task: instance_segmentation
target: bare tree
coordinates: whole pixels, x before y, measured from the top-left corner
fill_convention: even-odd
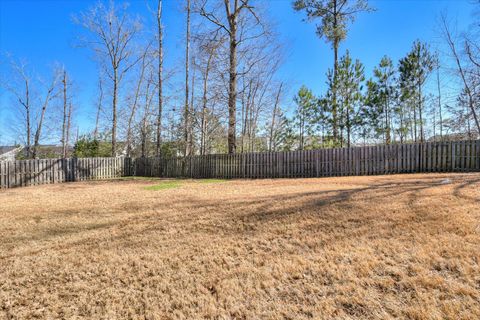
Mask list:
[[[62,154],[63,158],[66,158],[68,154],[69,135],[72,113],[72,104],[73,103],[69,102],[68,91],[67,89],[69,85],[67,73],[64,67],[63,72],[62,84],[63,88],[63,95],[62,130],[62,136],[61,140],[62,144]]]
[[[132,128],[133,130],[134,119],[138,106],[141,93],[142,86],[145,79],[145,75],[146,69],[149,65],[151,63],[149,59],[150,55],[149,51],[151,46],[147,46],[145,50],[141,55],[140,69],[136,84],[132,102],[130,108],[130,112],[127,123],[126,146],[126,152],[127,156],[131,156],[133,140],[132,134],[133,136]]]
[[[162,0],[158,0],[157,13],[156,19],[157,23],[158,57],[158,75],[157,73],[158,79],[158,109],[156,127],[156,155],[158,158],[161,154],[161,145],[162,123],[163,101],[163,37],[162,14]]]
[[[12,58],[10,64],[12,72],[9,83],[5,83],[6,89],[10,92],[20,106],[20,115],[23,122],[23,127],[19,132],[25,139],[26,157],[33,158],[37,157],[39,145],[42,138],[42,131],[45,125],[47,111],[50,103],[57,95],[57,86],[60,76],[60,72],[55,68],[52,78],[47,84],[45,89],[45,83],[32,75],[27,69],[27,63],[23,61],[16,62]],[[42,97],[43,90],[47,90]]]
[[[236,106],[237,100],[238,56],[239,45],[246,40],[243,33],[239,34],[240,25],[242,16],[244,12],[249,13],[255,20],[254,24],[260,25],[260,21],[253,7],[248,0],[223,0],[224,14],[221,16],[216,12],[221,10],[207,9],[207,1],[205,0],[200,5],[199,14],[218,27],[218,30],[224,31],[228,37],[229,47],[229,65],[228,72],[229,76],[228,83],[228,136],[227,140],[228,144],[228,154],[236,153]],[[250,39],[260,37],[260,33],[255,35],[249,35]]]
[[[111,81],[112,89],[112,152],[112,156],[116,156],[117,113],[119,94],[119,86],[126,74],[140,59],[132,59],[133,52],[132,47],[134,38],[139,32],[141,28],[139,21],[131,18],[127,12],[127,6],[124,5],[119,8],[115,6],[112,0],[107,7],[103,3],[99,2],[88,11],[80,14],[81,15],[74,20],[90,32],[90,37],[84,41],[95,53],[108,77]]]
[[[204,155],[207,151],[208,129],[208,118],[209,110],[208,112],[209,94],[209,82],[211,73],[213,68],[214,60],[216,58],[219,47],[223,45],[223,41],[219,38],[219,34],[217,31],[212,38],[205,36],[200,40],[199,50],[201,54],[200,56],[204,61],[196,64],[197,68],[200,70],[202,79],[202,108],[200,114],[201,119],[200,122],[200,154]]]
[[[62,144],[62,154],[63,158],[66,158],[67,149],[66,144],[66,135],[67,115],[67,103],[68,105],[67,96],[67,78],[66,71],[64,68],[63,73],[63,77],[62,81],[63,87],[63,115],[62,136],[61,140]]]
[[[190,24],[191,8],[191,4],[190,0],[187,0],[186,11],[186,35],[185,58],[185,92],[184,115],[184,152],[184,156],[189,156],[192,151],[192,134],[191,113],[189,103],[189,71],[190,59],[189,55],[190,47]]]
[[[71,124],[72,120],[73,106],[71,100],[69,103],[69,107],[67,113],[68,113],[67,118],[66,133],[65,142],[66,147],[65,158],[68,154],[68,146],[70,139]],[[78,137],[77,140],[78,142]]]
[[[151,68],[148,77],[145,82],[145,87],[143,96],[144,98],[144,105],[143,112],[140,123],[141,152],[141,156],[144,157],[148,156],[149,152],[148,151],[149,137],[151,133],[151,123],[150,119],[152,115],[151,109],[153,98],[155,94],[156,87],[154,79],[154,73]]]
[[[25,134],[26,149],[26,153],[27,157],[30,157],[32,144],[31,141],[32,133],[32,107],[31,90],[32,76],[28,73],[26,69],[27,63],[23,61],[17,63],[12,58],[11,63],[11,67],[14,73],[15,78],[19,78],[20,85],[18,88],[10,83],[6,83],[6,88],[13,94],[15,98],[22,107],[22,112],[25,123]]]
[[[241,140],[241,152],[247,151],[268,150],[269,144],[268,140],[269,136],[268,128],[270,125],[272,111],[275,107],[277,91],[278,88],[274,79],[282,58],[281,49],[276,43],[274,37],[268,36],[268,31],[263,38],[256,39],[255,45],[249,46],[243,50],[242,65],[243,69],[240,78],[242,119]],[[263,127],[266,131],[261,133]]]
[[[278,112],[279,108],[280,96],[281,96],[283,83],[280,83],[275,99],[274,107],[272,113],[270,128],[269,133],[269,148],[268,148],[270,152],[273,151],[274,142],[276,137],[275,138],[276,133],[275,129]]]
[[[189,140],[187,141],[190,146],[190,154],[193,154],[195,152],[194,143],[194,127],[196,123],[198,127],[198,121],[197,123],[195,116],[194,118],[195,108],[195,80],[196,76],[195,72],[195,68],[192,69],[191,82],[191,89],[189,109],[190,122],[190,126],[188,134]],[[192,60],[191,63],[193,66],[197,63],[194,55],[191,60]]]
[[[449,26],[446,16],[442,15],[440,20],[441,24],[442,32],[444,38],[447,43],[457,68],[457,72],[463,84],[464,88],[464,92],[467,98],[467,104],[474,119],[475,124],[479,135],[480,133],[480,124],[476,110],[475,103],[474,90],[472,86],[472,81],[470,81],[468,72],[465,68],[461,61],[461,57],[453,34]],[[468,54],[468,48],[467,51]]]
[[[96,114],[95,122],[95,126],[93,135],[94,139],[97,139],[98,137],[99,125],[100,115],[102,111],[102,108],[104,96],[103,81],[101,77],[99,77],[98,87],[99,91]]]
[[[443,138],[443,122],[442,101],[441,87],[440,76],[440,60],[437,53],[436,58],[436,72],[437,92],[438,111],[439,117],[439,121],[440,139],[442,142]]]
[[[47,86],[47,91],[43,100],[39,118],[37,124],[35,131],[33,148],[32,149],[32,158],[37,158],[38,149],[40,142],[46,111],[52,99],[55,98],[56,93],[55,92],[60,75],[59,71],[55,71],[52,79],[48,87]]]

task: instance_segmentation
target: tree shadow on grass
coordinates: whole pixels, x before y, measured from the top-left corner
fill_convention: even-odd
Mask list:
[[[107,229],[117,224],[113,222],[109,222],[107,223],[92,223],[72,225],[60,225],[49,227],[43,227],[32,230],[29,234],[25,233],[21,235],[10,237],[5,237],[2,239],[4,247],[10,247],[15,248],[30,243],[47,242],[51,240],[57,239],[87,232]],[[5,254],[7,255],[0,255],[0,259],[14,257],[23,256],[17,253],[11,254]],[[33,255],[43,251],[48,248],[44,248],[31,251],[22,255]]]
[[[468,179],[468,180],[464,182],[457,185],[454,189],[453,195],[460,198],[464,199],[468,201],[472,201],[476,202],[480,205],[480,179]],[[463,191],[468,188],[474,187],[474,185],[477,189],[477,196],[474,196],[466,195]]]
[[[286,225],[302,219],[310,219],[310,223],[317,223],[317,225],[310,224],[309,229],[336,228],[344,228],[345,221],[352,229],[344,234],[353,234],[363,228],[373,226],[377,223],[380,217],[378,213],[354,215],[364,209],[365,204],[372,201],[387,201],[392,197],[398,197],[406,194],[410,201],[425,197],[421,192],[438,186],[442,183],[436,179],[429,181],[413,181],[402,183],[400,187],[397,183],[384,182],[346,190],[332,190],[305,192],[273,196],[263,196],[252,199],[226,201],[222,199],[207,200],[194,197],[184,198],[182,202],[176,204],[173,208],[181,214],[170,217],[163,216],[154,211],[122,222],[121,232],[115,237],[126,239],[133,237],[140,231],[144,236],[150,233],[161,232],[170,225],[182,226],[181,232],[175,236],[181,238],[183,234],[197,234],[201,236],[223,237],[230,238],[255,236],[265,231],[268,227],[282,224]],[[387,212],[383,217],[387,227],[394,228],[397,223],[394,219],[390,219]],[[424,215],[416,223],[420,223],[426,219],[440,219],[433,214],[430,218]],[[131,227],[136,224],[144,225],[139,229]],[[339,211],[343,212],[342,217],[334,213]],[[203,209],[201,213],[195,212],[199,208]],[[138,208],[139,212],[146,208]],[[359,196],[360,202],[355,199]]]
[[[46,229],[38,232],[32,237],[38,240],[47,240],[71,234],[92,230],[101,230],[93,246],[97,246],[104,241],[113,242],[118,241],[127,242],[140,234],[144,237],[155,234],[168,232],[169,228],[173,227],[179,231],[171,237],[180,240],[187,235],[194,235],[212,237],[216,239],[237,239],[260,236],[264,233],[274,229],[281,238],[281,230],[287,230],[289,225],[304,221],[302,226],[295,226],[298,232],[312,233],[324,232],[323,241],[340,241],[346,238],[363,237],[370,233],[386,237],[391,236],[392,232],[399,233],[405,228],[411,228],[427,223],[433,223],[446,218],[444,214],[425,209],[420,202],[428,197],[442,197],[438,195],[429,195],[426,191],[443,185],[442,180],[437,177],[429,179],[412,179],[401,183],[384,181],[342,190],[335,189],[281,194],[273,196],[258,196],[248,199],[237,198],[227,201],[221,197],[217,199],[204,199],[200,197],[190,196],[168,208],[178,213],[174,215],[166,215],[155,209],[158,204],[142,204],[135,207],[139,215],[116,220],[108,223],[86,224],[70,228]],[[466,181],[454,181],[453,194],[457,197],[462,197],[462,190],[469,188],[478,183],[480,179],[466,177]],[[388,203],[396,201],[408,208],[408,212],[400,216],[393,214],[395,209],[388,207]],[[88,240],[92,235],[87,234],[83,237],[69,242],[69,246],[82,245],[89,245]],[[377,202],[386,205],[387,211],[383,213],[379,212],[375,206]],[[128,209],[123,204],[112,211],[123,212]],[[20,237],[9,241],[29,241],[33,238]],[[468,196],[467,201],[479,201]],[[109,232],[109,228],[116,228],[114,233]]]
[[[307,220],[308,228],[320,230],[327,228],[343,228],[347,225],[350,230],[345,230],[344,235],[361,236],[357,231],[371,232],[373,227],[381,225],[389,235],[393,229],[404,228],[411,228],[428,223],[433,224],[446,218],[445,213],[433,212],[422,203],[426,199],[438,197],[441,202],[441,195],[430,194],[425,191],[443,186],[442,180],[436,178],[419,181],[414,180],[399,184],[397,183],[384,182],[346,190],[332,190],[305,192],[274,196],[266,196],[226,203],[220,200],[199,201],[193,198],[187,200],[194,207],[202,207],[207,206],[213,210],[226,213],[200,225],[195,223],[195,215],[185,215],[179,222],[187,226],[193,226],[191,232],[206,232],[213,236],[237,237],[242,236],[253,236],[275,226],[293,224],[301,220]],[[468,181],[457,185],[453,194],[459,194],[464,189],[476,183],[477,180],[468,179]],[[394,213],[398,208],[388,207],[389,202],[398,202],[406,210],[402,214]],[[382,203],[385,213],[377,212],[376,202]],[[234,213],[229,213],[233,205],[236,209]],[[187,206],[183,210],[190,210]]]

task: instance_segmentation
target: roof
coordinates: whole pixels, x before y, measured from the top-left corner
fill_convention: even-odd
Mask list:
[[[18,148],[18,146],[0,146],[0,155],[7,153],[14,150]]]

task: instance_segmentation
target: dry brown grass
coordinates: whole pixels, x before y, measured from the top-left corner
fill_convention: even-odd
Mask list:
[[[234,181],[206,184],[193,181],[185,182],[179,188],[155,191],[144,188],[159,181],[118,181],[66,184],[0,191],[0,319],[41,319],[193,319],[204,318],[229,319],[480,319],[480,174],[418,175],[281,180]],[[447,177],[452,183],[441,183]]]

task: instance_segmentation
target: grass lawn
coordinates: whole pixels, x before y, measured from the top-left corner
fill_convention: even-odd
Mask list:
[[[167,181],[163,181],[157,184],[151,185],[144,187],[145,190],[150,190],[155,191],[171,189],[180,187],[181,186],[181,182],[176,180],[169,180]]]
[[[157,184],[151,185],[144,187],[145,190],[157,191],[162,190],[177,188],[183,185],[188,185],[189,182],[193,182],[190,180],[182,180],[178,179],[174,180],[165,180],[157,179],[160,180]],[[194,181],[197,183],[205,184],[216,183],[221,183],[226,182],[226,180],[218,179],[201,179]],[[154,181],[156,180],[151,180]]]
[[[110,181],[70,183],[4,190],[0,191],[0,319],[368,319],[480,319],[480,174],[415,174],[404,175],[307,179],[249,180],[196,180],[118,179]]]

